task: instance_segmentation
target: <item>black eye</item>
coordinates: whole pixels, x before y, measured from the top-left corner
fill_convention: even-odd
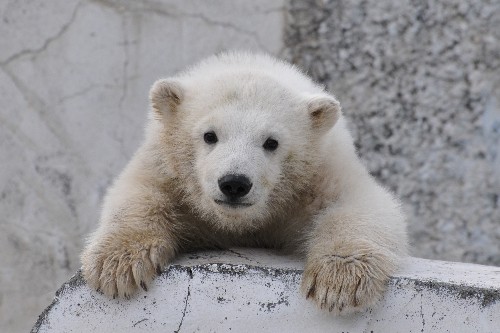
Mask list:
[[[269,151],[273,151],[277,149],[278,145],[278,141],[271,138],[268,138],[263,145],[263,148]]]
[[[204,134],[204,141],[208,144],[215,144],[218,140],[217,136],[216,135],[213,131],[211,131]]]

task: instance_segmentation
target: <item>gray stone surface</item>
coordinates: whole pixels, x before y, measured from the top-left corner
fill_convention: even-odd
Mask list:
[[[85,235],[96,226],[101,198],[107,186],[125,164],[141,140],[147,105],[147,92],[154,79],[166,76],[214,52],[236,48],[265,51],[276,55],[285,54],[331,88],[340,98],[346,114],[352,121],[360,151],[372,172],[401,195],[409,215],[416,256],[500,264],[500,230],[499,195],[500,189],[499,50],[500,18],[498,1],[335,1],[261,0],[176,1],[172,0],[6,0],[0,2],[0,293],[0,332],[26,332],[37,315],[52,297],[53,291],[79,267],[78,257]],[[285,5],[290,10],[285,20]]]
[[[154,281],[148,292],[141,292],[128,300],[107,298],[87,287],[79,272],[59,289],[53,302],[40,316],[31,333],[72,332],[203,332],[350,332],[355,333],[412,332],[495,333],[500,325],[500,276],[496,267],[408,258],[401,270],[391,278],[386,294],[376,307],[355,315],[338,317],[319,309],[298,291],[303,270],[303,261],[267,250],[249,249],[234,249],[224,252],[211,251],[182,255]]]
[[[500,1],[484,1],[452,0],[394,1],[334,0],[330,1],[292,0],[289,5],[286,34],[287,56],[334,92],[341,102],[345,114],[351,122],[359,152],[371,171],[382,183],[391,188],[401,197],[409,217],[411,237],[415,256],[500,265]]]
[[[241,48],[278,54],[282,47],[283,1],[244,1],[222,0],[212,1],[138,0],[118,1],[108,0],[96,1],[60,0],[49,1],[0,0],[0,277],[0,332],[26,332],[61,283],[69,278],[80,265],[78,257],[86,234],[96,227],[102,197],[106,188],[124,166],[142,139],[148,104],[147,97],[150,85],[160,77],[167,76],[204,57],[223,50]]]

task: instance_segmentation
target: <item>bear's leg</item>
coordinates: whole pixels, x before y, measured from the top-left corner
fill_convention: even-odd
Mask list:
[[[350,208],[341,210],[330,208],[318,216],[308,244],[306,262],[301,288],[306,297],[313,300],[319,307],[326,309],[337,314],[347,314],[359,311],[375,304],[381,297],[385,289],[389,276],[396,270],[401,257],[406,254],[406,236],[404,228],[404,221],[397,208],[378,214],[373,212],[364,214],[352,212]]]
[[[134,195],[120,200],[108,200],[99,228],[91,237],[81,256],[83,276],[89,285],[110,297],[122,297],[129,298],[138,287],[146,290],[157,273],[159,274],[164,266],[173,259],[177,250],[177,244],[174,231],[174,221],[169,217],[167,201],[163,194],[150,189],[144,193],[137,193],[137,186]],[[107,214],[106,210],[113,212]],[[113,197],[112,193],[107,197]]]

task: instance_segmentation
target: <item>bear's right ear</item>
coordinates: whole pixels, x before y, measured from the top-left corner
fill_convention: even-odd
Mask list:
[[[162,116],[168,115],[175,111],[177,107],[181,104],[184,96],[184,91],[182,87],[179,82],[169,79],[162,79],[155,82],[152,87],[149,95],[152,107],[155,112]]]

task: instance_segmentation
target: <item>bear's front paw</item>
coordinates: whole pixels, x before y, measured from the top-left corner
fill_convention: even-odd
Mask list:
[[[371,255],[367,255],[341,256],[331,255],[309,260],[307,262],[302,281],[301,288],[306,297],[312,299],[321,308],[342,315],[360,311],[372,305],[378,301],[385,289],[388,278],[387,270],[382,261],[378,260]]]
[[[108,240],[97,245],[87,247],[82,255],[82,272],[84,278],[90,286],[110,297],[124,297],[128,299],[139,286],[146,291],[148,287],[156,274],[160,274],[163,267],[173,256],[173,251],[170,250],[169,246],[162,241],[141,242],[131,243],[130,240],[122,239],[119,241]]]

